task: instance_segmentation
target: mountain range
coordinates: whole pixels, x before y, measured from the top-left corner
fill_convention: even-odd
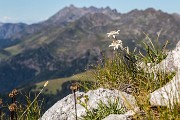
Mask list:
[[[1,93],[8,92],[15,88],[20,88],[28,85],[37,83],[45,80],[63,77],[67,77],[77,73],[81,73],[86,69],[90,69],[90,64],[96,64],[103,54],[109,54],[113,51],[107,46],[112,42],[106,35],[107,32],[120,29],[121,30],[118,38],[122,40],[124,46],[128,46],[133,50],[135,46],[142,50],[142,43],[146,37],[143,32],[148,34],[154,41],[158,32],[162,31],[158,41],[163,44],[167,39],[171,43],[168,48],[173,48],[180,39],[180,14],[169,14],[162,11],[151,8],[144,10],[138,10],[136,9],[124,14],[120,13],[116,10],[113,10],[108,7],[104,8],[87,7],[80,8],[70,5],[70,6],[63,8],[47,20],[37,23],[29,25],[22,23],[13,24],[11,23],[0,23],[0,90]]]

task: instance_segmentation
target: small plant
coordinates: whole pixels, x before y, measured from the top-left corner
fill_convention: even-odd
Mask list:
[[[41,106],[43,105],[41,105],[43,102],[43,100],[40,101],[36,99],[37,100],[31,100],[31,96],[30,94],[28,95],[24,95],[25,97],[25,104],[19,103],[17,109],[18,113],[17,111],[18,116],[18,120],[25,120],[23,119],[32,120],[38,120],[41,116]],[[37,97],[36,95],[35,97]]]
[[[88,100],[88,96],[84,96],[84,102],[80,101],[79,104],[83,106],[86,110],[86,115],[84,116],[82,116],[82,120],[101,120],[111,114],[121,114],[125,113],[125,108],[119,105],[119,101],[120,100],[116,99],[113,101],[109,99],[107,102],[107,104],[103,103],[101,100],[99,101],[97,109],[91,109],[93,110],[88,109],[88,103],[87,105],[89,98]]]
[[[76,98],[76,93],[75,93],[79,88],[79,87],[78,83],[72,83],[72,85],[70,87],[71,91],[72,90],[74,97],[74,102],[75,110],[75,114],[76,120],[77,120],[77,108],[76,103],[77,105]]]
[[[15,88],[10,94],[9,92],[9,96],[12,100],[12,102],[8,108],[9,108],[11,116],[10,114],[11,118],[11,120],[15,120],[13,119],[17,120],[17,114],[16,109],[17,111],[17,104],[16,97],[18,94],[18,92]]]
[[[25,96],[25,101],[26,101],[25,103],[21,103],[17,101],[17,96],[19,93],[19,91],[15,89],[10,93],[9,92],[9,96],[11,99],[11,104],[6,106],[5,107],[2,103],[2,99],[0,99],[0,120],[38,120],[40,118],[41,114],[41,105],[40,105],[38,100],[37,99],[44,89],[48,84],[48,80],[44,85],[40,92],[37,94],[33,100],[32,102],[30,96],[26,95],[25,95],[21,93],[21,95]],[[4,114],[3,110],[8,108],[10,112],[10,118],[8,112],[5,112]],[[42,104],[42,101],[41,102]]]
[[[45,83],[42,89],[41,90],[34,99],[31,103],[30,99],[28,99],[28,97],[26,96],[27,99],[26,100],[29,102],[29,104],[21,115],[18,119],[18,120],[21,120],[26,112],[27,112],[28,114],[26,114],[28,117],[31,117],[31,115],[29,116],[30,113],[29,112],[31,112],[30,109],[32,105],[35,105],[34,107],[36,107],[36,105],[39,105],[37,104],[37,99],[44,89],[48,85],[49,82],[48,81],[46,82]],[[32,118],[28,118],[28,119],[32,119]],[[39,114],[39,111],[38,111],[38,114]],[[34,103],[36,103],[34,104]],[[38,110],[39,110],[39,109]]]
[[[159,32],[156,39],[156,43],[155,41],[156,44],[154,44],[149,36],[145,33],[143,34],[146,36],[146,40],[148,40],[150,44],[148,44],[144,42],[143,43],[145,48],[146,54],[146,56],[142,55],[141,51],[140,54],[145,62],[148,63],[153,63],[157,64],[159,63],[167,57],[166,48],[169,43],[167,40],[166,43],[162,46],[160,46],[158,41],[159,41],[160,32]]]
[[[174,73],[168,73],[157,68],[154,65],[162,61],[167,55],[165,51],[165,50],[167,43],[161,48],[159,50],[159,46],[156,48],[153,43],[151,39],[150,39],[147,34],[146,36],[150,42],[150,45],[144,43],[145,45],[146,55],[142,55],[142,53],[138,54],[137,53],[135,48],[133,52],[130,52],[128,47],[123,47],[122,42],[122,41],[117,39],[116,35],[119,34],[119,30],[117,31],[113,31],[109,33],[108,32],[108,37],[111,37],[113,42],[108,46],[110,47],[114,47],[115,53],[113,59],[105,58],[103,63],[95,67],[95,72],[93,73],[96,80],[96,86],[98,87],[102,87],[111,89],[115,89],[124,90],[127,84],[131,86],[132,87],[139,88],[140,90],[144,89],[150,92],[154,91],[156,89],[161,87],[169,81],[174,75]],[[150,66],[146,63],[150,63],[155,63]],[[157,41],[158,41],[159,36],[158,34]],[[150,68],[151,69],[153,70],[149,72]],[[154,70],[152,69],[154,66]],[[144,64],[144,66],[141,65]]]
[[[168,43],[168,41],[161,47],[157,42],[154,46],[154,44],[150,37],[146,34],[144,33],[149,43],[144,43],[145,51],[146,54],[143,55],[141,52],[137,53],[135,48],[135,50],[131,52],[128,47],[123,47],[122,41],[117,39],[116,35],[118,35],[120,30],[116,31],[113,31],[107,34],[112,39],[112,43],[108,47],[113,47],[114,51],[113,56],[113,58],[110,58],[104,57],[103,62],[95,67],[95,71],[93,71],[94,79],[95,77],[96,83],[95,85],[97,89],[97,87],[101,87],[111,89],[118,89],[118,90],[127,92],[134,95],[140,108],[140,110],[145,114],[143,115],[138,115],[137,119],[156,119],[179,118],[179,116],[180,112],[175,109],[171,110],[167,108],[161,107],[157,107],[159,108],[154,110],[152,106],[150,105],[148,96],[147,95],[154,91],[163,86],[168,82],[175,76],[175,72],[168,72],[165,70],[163,70],[156,66],[159,63],[166,58],[167,54],[165,49]],[[95,111],[90,111],[88,112],[94,115],[97,112]],[[159,33],[155,41],[158,42],[159,37],[160,33]],[[158,112],[158,116],[154,114]],[[131,90],[131,92],[129,92],[129,87]]]

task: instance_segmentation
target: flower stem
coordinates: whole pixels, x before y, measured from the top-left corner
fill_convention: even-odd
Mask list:
[[[76,120],[77,120],[77,108],[76,103],[77,103],[76,99],[76,95],[75,90],[73,91],[74,97],[75,106],[75,110]]]

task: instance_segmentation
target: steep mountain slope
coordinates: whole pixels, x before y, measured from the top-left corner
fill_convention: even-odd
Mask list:
[[[21,31],[18,32],[19,36],[19,42],[15,44],[5,48],[1,50],[0,75],[0,79],[1,83],[0,86],[1,92],[5,92],[9,91],[14,88],[20,87],[24,85],[31,84],[42,81],[48,79],[52,79],[62,77],[70,76],[77,73],[82,72],[89,67],[89,64],[95,64],[101,56],[102,52],[106,52],[110,49],[106,46],[112,42],[106,37],[106,33],[112,30],[121,29],[120,34],[118,37],[123,40],[124,47],[125,46],[129,45],[131,50],[135,47],[142,48],[140,43],[144,40],[145,36],[143,32],[153,36],[162,29],[162,32],[160,38],[160,42],[163,43],[168,39],[172,43],[170,47],[173,47],[180,39],[180,20],[177,16],[165,13],[161,11],[157,11],[151,8],[143,11],[141,10],[134,10],[130,12],[125,14],[121,14],[116,11],[109,8],[100,8],[100,9],[92,7],[88,8],[76,8],[75,6],[71,6],[63,9],[49,19],[45,21],[27,26]],[[11,37],[16,39],[16,35]]]
[[[16,34],[24,29],[27,25],[23,23],[11,24],[13,23],[3,23],[5,24],[1,24],[0,27],[0,39],[9,39],[14,37],[15,35],[16,37]]]
[[[9,23],[0,23],[0,49],[16,44],[19,42],[19,38],[18,40],[20,34],[19,33],[19,32],[24,30],[27,25],[22,23],[15,24]]]

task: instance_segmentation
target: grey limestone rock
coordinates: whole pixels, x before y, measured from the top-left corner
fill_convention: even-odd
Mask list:
[[[135,98],[131,95],[128,94],[124,92],[121,92],[117,90],[112,90],[100,88],[96,90],[90,90],[90,91],[86,93],[82,92],[76,92],[76,96],[80,98],[81,101],[85,100],[84,99],[84,97],[81,97],[87,95],[89,99],[88,103],[88,109],[96,109],[100,100],[104,103],[107,104],[107,101],[110,100],[112,101],[118,98],[120,107],[124,106],[128,111],[129,107],[134,110],[138,110],[138,106],[137,106]],[[56,103],[49,109],[46,111],[40,120],[75,120],[75,111],[73,94],[70,94]],[[84,107],[77,103],[77,115],[79,119],[82,115],[86,115],[86,111]],[[134,114],[132,111],[131,114],[133,113]]]
[[[175,49],[168,53],[168,54],[167,58],[162,61],[158,66],[161,67],[162,70],[165,70],[171,72],[175,71],[176,73],[176,74],[172,80],[164,86],[155,91],[151,93],[150,94],[150,101],[151,105],[156,106],[166,106],[171,108],[178,103],[180,103],[180,40],[177,44]]]

